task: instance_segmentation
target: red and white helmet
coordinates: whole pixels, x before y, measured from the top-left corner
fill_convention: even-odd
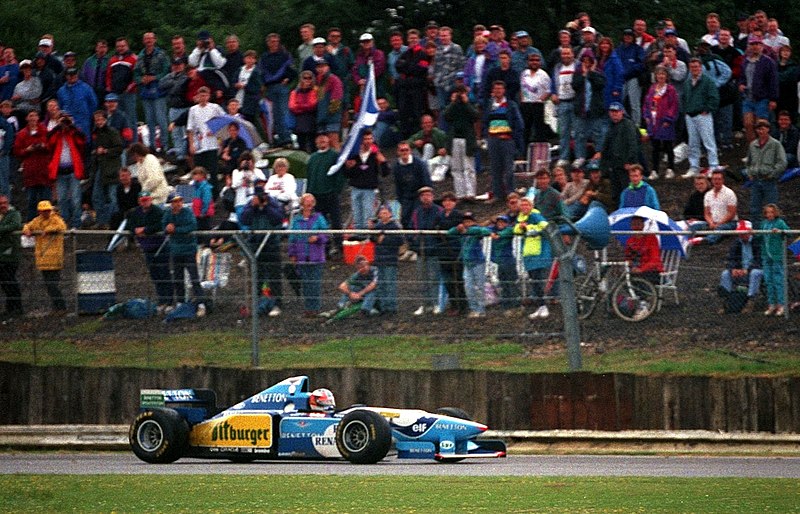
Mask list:
[[[334,395],[330,390],[323,388],[319,388],[312,392],[309,399],[309,406],[310,410],[324,412],[335,410],[336,405]]]

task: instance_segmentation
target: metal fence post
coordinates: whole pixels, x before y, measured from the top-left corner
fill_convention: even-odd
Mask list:
[[[558,224],[550,222],[545,228],[545,232],[550,241],[553,252],[559,263],[559,277],[561,304],[563,315],[564,330],[569,366],[571,371],[580,371],[582,367],[582,358],[580,350],[580,330],[579,326],[574,283],[573,260],[573,252],[569,251],[564,243]]]
[[[251,324],[251,367],[259,367],[259,340],[258,317],[258,287],[257,256],[251,250],[242,234],[237,233],[233,237],[236,241],[240,249],[247,259],[250,266],[251,276],[251,304],[250,308]]]

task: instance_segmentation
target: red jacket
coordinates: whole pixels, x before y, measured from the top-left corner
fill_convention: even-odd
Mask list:
[[[313,88],[304,91],[298,88],[291,91],[288,106],[291,113],[297,115],[308,113],[315,113],[317,109],[317,91]]]
[[[643,234],[629,237],[625,246],[625,260],[631,264],[631,267],[638,267],[641,272],[663,272],[663,266],[660,255],[659,243],[655,234]]]
[[[23,171],[23,187],[46,186],[53,185],[50,179],[48,170],[49,152],[47,146],[47,131],[45,125],[40,123],[34,136],[26,126],[16,135],[13,146],[13,154],[21,160]]]
[[[57,126],[47,135],[47,146],[50,153],[50,160],[48,165],[49,179],[54,182],[58,175],[61,153],[63,146],[62,142],[65,138],[71,155],[75,177],[79,180],[85,179],[83,157],[85,146],[85,135],[76,128],[74,126],[66,131],[63,127]]]

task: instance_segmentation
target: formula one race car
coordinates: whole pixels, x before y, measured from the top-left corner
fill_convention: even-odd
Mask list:
[[[376,463],[385,457],[394,443],[398,458],[433,459],[444,462],[454,462],[469,458],[506,457],[506,445],[501,441],[475,439],[488,428],[484,425],[471,421],[465,412],[456,408],[441,408],[435,414],[421,410],[372,407],[358,405],[336,412],[333,394],[326,389],[308,390],[308,377],[299,376],[286,379],[221,412],[215,407],[216,397],[213,391],[205,389],[142,390],[140,396],[140,412],[131,425],[129,433],[130,444],[136,456],[147,463],[171,463],[182,457],[219,458],[242,462],[264,459],[343,459],[360,464]]]

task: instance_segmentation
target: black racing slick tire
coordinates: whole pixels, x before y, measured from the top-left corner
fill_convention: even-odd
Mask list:
[[[471,416],[464,410],[456,407],[441,407],[436,410],[436,414],[448,416],[469,421],[473,421]]]
[[[185,421],[174,409],[158,408],[141,411],[131,425],[129,432],[129,441],[134,454],[145,463],[163,464],[175,462],[183,455],[188,443],[189,426]]]
[[[346,460],[356,464],[373,464],[383,459],[387,454],[390,448],[392,440],[391,429],[386,419],[373,411],[365,410],[355,410],[345,415],[339,423],[336,432],[336,442],[339,452]]]

